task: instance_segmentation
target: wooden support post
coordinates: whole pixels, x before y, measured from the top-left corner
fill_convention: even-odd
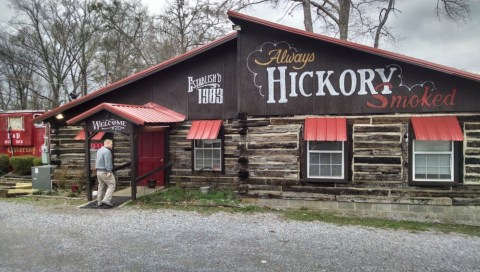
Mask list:
[[[130,168],[131,166],[131,196],[132,200],[136,200],[137,188],[137,166],[138,162],[137,158],[138,154],[138,145],[137,141],[138,141],[137,127],[135,126],[134,126],[130,135],[131,160]]]
[[[92,201],[92,195],[91,176],[91,166],[90,159],[91,155],[90,150],[90,137],[89,132],[88,132],[86,127],[84,127],[85,139],[85,167],[86,167],[85,171],[86,177],[86,192],[88,201]]]

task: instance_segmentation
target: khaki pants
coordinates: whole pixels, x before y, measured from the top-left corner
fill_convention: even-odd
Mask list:
[[[111,199],[116,186],[116,182],[113,173],[109,176],[107,177],[108,173],[106,172],[99,172],[97,171],[98,186],[97,201],[98,204],[101,204],[102,200],[104,202],[111,203]]]

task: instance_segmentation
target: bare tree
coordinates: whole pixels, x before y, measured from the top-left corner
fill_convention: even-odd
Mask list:
[[[96,15],[90,7],[91,1],[71,0],[63,0],[64,13],[56,16],[62,17],[66,17],[70,29],[70,33],[73,33],[73,42],[65,44],[68,53],[69,61],[74,63],[69,72],[69,77],[72,86],[69,95],[69,99],[74,99],[80,95],[86,95],[88,91],[99,86],[93,84],[89,89],[90,82],[92,82],[91,73],[91,68],[95,60],[95,55],[99,46],[101,35],[101,21]]]
[[[371,37],[375,48],[379,46],[380,40],[385,39],[396,40],[394,33],[388,25],[389,16],[393,13],[400,12],[395,5],[395,0],[284,0],[295,4],[290,9],[302,8],[304,16],[304,23],[306,31],[313,31],[313,21],[319,21],[324,33],[335,36],[345,40],[355,40],[367,37]],[[465,20],[470,11],[468,1],[464,0],[437,0],[437,4],[435,9],[438,16],[446,18],[453,21],[458,21]],[[270,2],[279,4],[279,0],[271,0]],[[312,18],[312,12],[317,16]]]
[[[223,35],[227,32],[227,27],[228,23],[225,15],[227,6],[222,3],[216,3],[209,0],[204,0],[196,1],[195,6],[187,0],[174,0],[167,8],[163,14],[159,16],[161,23],[161,29],[168,37],[172,44],[176,44],[178,49],[177,54],[183,53],[194,47],[204,44],[217,38]]]
[[[102,29],[103,33],[99,49],[97,53],[98,62],[96,66],[96,70],[101,76],[105,80],[115,81],[156,63],[158,59],[154,53],[158,48],[151,45],[155,40],[155,30],[152,16],[148,16],[148,9],[138,0],[121,1],[115,0],[110,2],[102,0],[93,3],[90,7],[102,20]],[[102,79],[97,77],[97,81]]]
[[[435,10],[438,17],[444,17],[452,21],[461,21],[468,17],[470,10],[469,0],[437,0],[437,4]]]
[[[302,0],[302,5],[304,17],[304,22],[305,30],[311,32],[313,32],[313,26],[311,14],[311,4],[310,0]]]
[[[9,38],[8,33],[1,33],[3,38],[0,42],[0,72],[3,77],[2,92],[0,96],[1,103],[4,109],[28,109],[32,108],[36,109],[40,108],[44,104],[42,101],[48,101],[48,97],[45,96],[38,87],[35,78],[35,65],[37,58],[30,52],[14,45],[23,38],[20,36],[13,36]]]
[[[23,15],[22,19],[17,19],[12,22],[12,26],[20,33],[23,38],[15,45],[33,53],[38,59],[34,65],[36,66],[35,73],[47,82],[50,93],[49,96],[51,102],[50,107],[57,107],[66,99],[62,94],[62,90],[66,90],[65,81],[74,63],[69,57],[66,45],[72,42],[74,35],[71,28],[69,28],[65,18],[56,16],[64,11],[57,1],[53,0],[42,1],[38,0],[12,0],[11,5],[15,10]],[[23,60],[24,63],[29,60]]]

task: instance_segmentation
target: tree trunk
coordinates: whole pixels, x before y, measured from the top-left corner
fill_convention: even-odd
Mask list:
[[[348,40],[349,23],[350,9],[351,4],[350,0],[340,0],[339,7],[340,7],[339,12],[339,27],[340,39],[344,40]]]
[[[302,1],[304,16],[304,20],[305,30],[309,32],[313,32],[313,26],[311,12],[311,7],[310,0],[304,0]]]
[[[374,44],[374,48],[378,48],[381,32],[386,23],[388,19],[389,14],[393,9],[394,11],[395,0],[389,0],[389,2],[388,7],[381,10],[379,17],[379,24],[376,29],[375,33]]]

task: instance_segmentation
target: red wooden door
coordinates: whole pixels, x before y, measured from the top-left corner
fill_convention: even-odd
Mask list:
[[[138,175],[139,177],[159,167],[164,165],[164,131],[155,131],[153,132],[142,132],[139,134],[138,147]],[[157,172],[151,176],[139,181],[137,185],[143,186],[147,186],[147,180],[152,179],[157,180],[156,186],[164,186],[164,170],[160,170],[162,171]]]

